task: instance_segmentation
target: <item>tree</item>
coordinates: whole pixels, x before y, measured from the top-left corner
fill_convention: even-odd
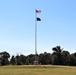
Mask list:
[[[45,64],[45,60],[44,55],[42,52],[40,55],[39,53],[39,63],[41,64]]]
[[[46,52],[44,52],[45,62],[46,65],[51,64],[51,54]]]
[[[57,65],[63,65],[63,61],[62,54],[61,55],[63,48],[62,50],[60,46],[55,46],[57,47],[53,47],[52,49],[54,52],[52,54],[52,64]]]
[[[0,55],[0,64],[3,65],[8,65],[9,63],[9,59],[7,58],[10,58],[10,54],[9,53],[5,51],[6,52],[1,52]]]
[[[51,54],[46,52],[39,54],[39,63],[40,63],[44,65],[51,64]]]
[[[56,53],[61,53],[62,51],[61,47],[59,46],[55,46],[57,47],[53,47],[52,50]]]
[[[20,55],[20,60],[21,64],[25,65],[26,63],[26,56],[22,55]]]
[[[35,59],[35,55],[33,54],[31,54],[27,56],[26,59],[26,64],[31,64],[32,65]]]
[[[74,66],[76,66],[76,58],[74,54],[71,54],[70,57],[69,65]]]
[[[15,58],[16,62],[16,65],[21,65],[20,56],[18,54]]]
[[[70,58],[69,60],[70,54],[68,51],[63,51],[62,53],[63,61],[63,65],[69,65],[69,62]]]
[[[10,60],[10,64],[15,65],[16,63],[15,57],[13,55]]]

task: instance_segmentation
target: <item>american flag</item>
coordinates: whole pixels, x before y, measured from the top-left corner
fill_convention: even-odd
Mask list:
[[[36,10],[36,14],[41,13],[41,10]]]

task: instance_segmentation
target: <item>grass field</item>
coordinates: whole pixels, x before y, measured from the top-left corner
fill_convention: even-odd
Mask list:
[[[30,65],[28,66],[0,66],[0,75],[76,75],[76,67],[64,66],[51,66],[53,65],[49,66],[44,66],[46,65],[38,66],[34,66]]]

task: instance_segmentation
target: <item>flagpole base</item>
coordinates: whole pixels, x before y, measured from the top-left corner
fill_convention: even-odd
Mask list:
[[[39,65],[38,61],[36,59],[33,64],[34,65]]]

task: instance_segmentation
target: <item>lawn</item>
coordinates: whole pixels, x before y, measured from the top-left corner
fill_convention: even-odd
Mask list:
[[[0,75],[76,75],[76,67],[64,66],[54,66],[50,65],[49,67],[49,65],[47,66],[43,65],[39,66],[41,65],[36,66],[32,65],[34,66],[30,65],[28,66],[0,66]]]

